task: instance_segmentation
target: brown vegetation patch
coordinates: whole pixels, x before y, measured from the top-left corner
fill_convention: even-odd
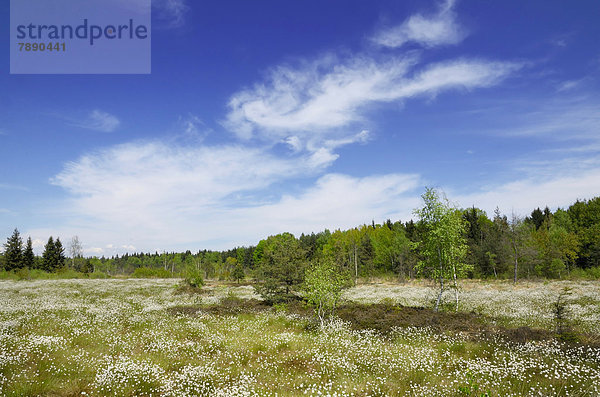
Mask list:
[[[254,313],[269,310],[272,308],[266,302],[255,299],[243,299],[232,297],[223,298],[218,304],[201,305],[179,306],[172,307],[167,309],[171,314],[180,315],[187,315],[191,316],[204,313],[206,314],[221,315],[234,315],[242,313]]]
[[[342,319],[349,322],[354,328],[363,329],[374,329],[383,333],[387,333],[395,327],[429,327],[438,332],[449,332],[480,333],[485,326],[482,321],[481,317],[471,313],[456,313],[436,312],[431,309],[416,307],[406,307],[397,305],[377,304],[347,304],[340,307],[337,312],[338,316]]]
[[[530,341],[553,340],[557,335],[547,330],[524,326],[516,328],[510,328],[494,325],[492,319],[473,313],[437,312],[429,308],[415,307],[407,307],[399,305],[383,304],[369,304],[347,303],[339,307],[336,313],[338,317],[349,323],[353,329],[371,329],[383,334],[388,334],[396,327],[413,327],[422,328],[427,327],[438,333],[453,334],[460,334],[474,341],[490,340],[496,336],[508,341],[521,344]],[[229,297],[222,299],[219,304],[184,306],[178,306],[167,309],[171,314],[192,316],[200,314],[225,315],[235,315],[245,313],[256,313],[276,310],[273,306],[264,301],[253,299],[243,299],[235,297]],[[312,309],[303,302],[299,301],[293,301],[286,304],[284,310],[288,313],[295,314],[308,318],[313,316]],[[598,340],[594,341],[587,337],[583,337],[578,343],[588,346],[598,346]]]
[[[356,329],[374,329],[384,334],[388,333],[394,328],[416,327],[420,328],[427,327],[438,333],[461,334],[472,340],[478,341],[488,339],[497,336],[509,341],[519,343],[535,340],[549,340],[555,337],[553,333],[546,330],[528,327],[508,328],[493,325],[491,319],[474,313],[455,312],[437,312],[428,308],[383,304],[348,304],[340,307],[337,313],[339,317],[348,322]]]

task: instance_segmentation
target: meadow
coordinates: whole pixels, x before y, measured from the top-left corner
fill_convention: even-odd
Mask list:
[[[592,281],[523,282],[515,286],[507,282],[465,281],[461,293],[461,318],[474,323],[464,331],[444,329],[444,321],[455,321],[451,314],[433,318],[432,326],[390,326],[383,330],[357,325],[348,315],[357,304],[360,310],[373,304],[390,315],[403,316],[403,307],[428,307],[435,293],[424,280],[405,283],[365,283],[346,291],[340,317],[323,328],[316,325],[307,308],[282,305],[267,307],[259,302],[251,286],[210,283],[199,293],[182,292],[179,279],[128,279],[0,281],[0,396],[285,396],[308,395],[347,396],[595,396],[600,395],[600,282]],[[566,299],[570,328],[580,341],[565,341],[552,337],[554,328],[553,304],[566,287],[570,291]],[[539,329],[538,337],[521,341],[509,338],[510,330],[525,326]],[[432,315],[424,309],[418,313]]]

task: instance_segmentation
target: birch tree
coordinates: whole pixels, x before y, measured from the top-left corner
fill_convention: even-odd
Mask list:
[[[455,298],[455,308],[457,312],[459,302],[458,277],[464,276],[470,268],[464,261],[467,251],[467,245],[464,237],[465,231],[465,225],[460,211],[451,205],[445,196],[441,197],[439,193],[433,188],[427,188],[422,197],[424,204],[421,208],[415,209],[414,213],[422,223],[425,231],[421,241],[416,245],[424,259],[418,265],[418,271],[439,283],[439,290],[434,309],[438,312],[443,293],[447,286],[447,281],[451,280]]]

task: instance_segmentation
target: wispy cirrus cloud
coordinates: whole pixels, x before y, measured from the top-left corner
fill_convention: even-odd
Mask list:
[[[177,122],[177,135],[182,138],[195,141],[199,141],[203,140],[206,136],[212,132],[211,128],[207,127],[203,120],[199,117],[190,113],[185,116],[180,116]]]
[[[120,120],[115,116],[102,110],[96,109],[90,112],[86,117],[80,119],[76,119],[68,118],[69,123],[78,127],[91,130],[102,132],[113,132],[118,128],[120,124]]]
[[[159,20],[163,22],[168,28],[177,28],[182,26],[185,24],[186,16],[190,8],[186,0],[152,0],[152,6]]]
[[[382,30],[375,35],[371,41],[377,45],[371,51],[342,56],[333,52],[308,60],[303,60],[293,64],[280,65],[271,69],[263,80],[232,95],[228,103],[229,111],[223,124],[240,138],[246,140],[257,138],[262,141],[285,142],[295,151],[306,150],[319,150],[327,147],[326,142],[350,142],[353,132],[364,129],[373,105],[400,102],[420,96],[434,97],[440,93],[456,89],[468,90],[494,86],[523,67],[523,63],[458,57],[433,63],[423,62],[424,58],[411,51],[403,53],[383,54],[380,47],[399,47],[412,40],[428,48],[437,45],[458,43],[465,34],[454,12],[454,0],[449,0],[440,4],[436,13],[430,16],[414,15],[396,27]]]
[[[562,96],[557,99],[551,99],[527,106],[521,106],[517,103],[510,119],[504,121],[502,126],[489,130],[493,133],[510,137],[544,137],[553,141],[568,142],[576,146],[600,143],[600,102],[596,97],[582,96],[572,97]]]
[[[431,15],[416,14],[405,20],[402,24],[382,29],[375,34],[371,39],[375,44],[384,47],[397,48],[409,43],[416,43],[425,47],[433,47],[443,45],[456,44],[462,41],[467,35],[465,29],[457,22],[454,10],[455,0],[447,0],[440,4],[437,12]]]
[[[340,61],[336,57],[328,56],[298,67],[281,66],[273,70],[266,81],[233,95],[229,102],[229,113],[224,124],[243,139],[257,137],[269,140],[289,140],[292,135],[295,146],[307,145],[318,147],[320,142],[340,137],[340,129],[364,119],[370,104],[400,101],[423,95],[434,96],[441,92],[453,89],[470,89],[493,86],[522,66],[518,63],[460,59],[432,64],[417,69],[415,57],[396,58],[380,61],[362,56],[355,56],[345,61]]]

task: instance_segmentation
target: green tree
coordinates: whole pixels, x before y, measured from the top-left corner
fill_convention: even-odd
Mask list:
[[[576,234],[580,243],[580,247],[577,262],[577,267],[586,268],[600,266],[600,197],[596,197],[588,201],[578,201],[569,207],[567,211],[571,220],[573,230]]]
[[[23,242],[19,232],[17,228],[15,228],[12,235],[8,238],[6,243],[4,245],[4,253],[5,269],[9,271],[12,270],[19,269],[23,267]]]
[[[61,239],[57,237],[54,244],[55,244],[55,248],[54,252],[55,256],[55,270],[62,268],[65,264],[66,258],[65,254],[65,250],[60,240]]]
[[[48,272],[52,272],[57,270],[63,267],[66,259],[65,255],[65,251],[59,238],[55,240],[50,236],[47,243],[44,248],[44,251],[42,257],[42,269]]]
[[[519,261],[523,254],[524,244],[527,228],[522,219],[512,211],[511,218],[509,224],[509,238],[512,251],[513,269],[513,284],[516,284],[518,276],[519,268]]]
[[[576,235],[567,231],[564,227],[552,223],[549,227],[542,227],[532,232],[532,242],[537,253],[537,259],[535,263],[535,270],[538,276],[553,278],[561,277],[563,272],[569,269],[572,264],[576,262],[579,248],[579,242]]]
[[[377,226],[372,230],[371,235],[372,243],[374,251],[374,264],[385,271],[398,272],[399,276],[405,277],[408,272],[407,263],[410,251],[410,242],[406,236],[404,230],[393,225],[391,226]]]
[[[313,264],[306,272],[305,281],[303,287],[304,292],[308,302],[313,307],[321,325],[324,326],[327,319],[331,318],[334,314],[342,293],[343,288],[349,285],[348,280],[350,276],[346,273],[340,273],[338,267],[334,265],[330,259],[324,259]]]
[[[32,242],[31,237],[28,237],[27,242],[25,248],[23,252],[23,265],[28,268],[32,269],[35,268],[35,255],[32,246]]]
[[[414,213],[423,225],[425,230],[418,247],[424,259],[418,265],[420,272],[439,282],[439,291],[434,310],[438,310],[445,287],[445,280],[452,279],[455,296],[456,310],[458,310],[459,297],[458,292],[458,278],[464,275],[470,268],[464,261],[467,251],[467,246],[464,238],[465,226],[461,212],[452,206],[444,195],[443,199],[434,188],[427,188],[422,197],[424,203],[423,207],[415,209]]]
[[[44,247],[44,250],[42,256],[42,270],[49,272],[55,271],[56,267],[56,255],[55,251],[56,249],[53,237],[50,236],[47,243]]]
[[[239,282],[245,278],[245,275],[243,263],[239,261],[236,261],[236,262],[231,273],[231,278],[237,282],[239,283]]]
[[[256,291],[267,301],[273,302],[289,300],[304,280],[304,273],[307,263],[305,253],[301,246],[299,241],[290,233],[284,233],[268,237],[263,244],[262,258],[258,264],[257,272],[257,277],[260,281],[255,287]]]

